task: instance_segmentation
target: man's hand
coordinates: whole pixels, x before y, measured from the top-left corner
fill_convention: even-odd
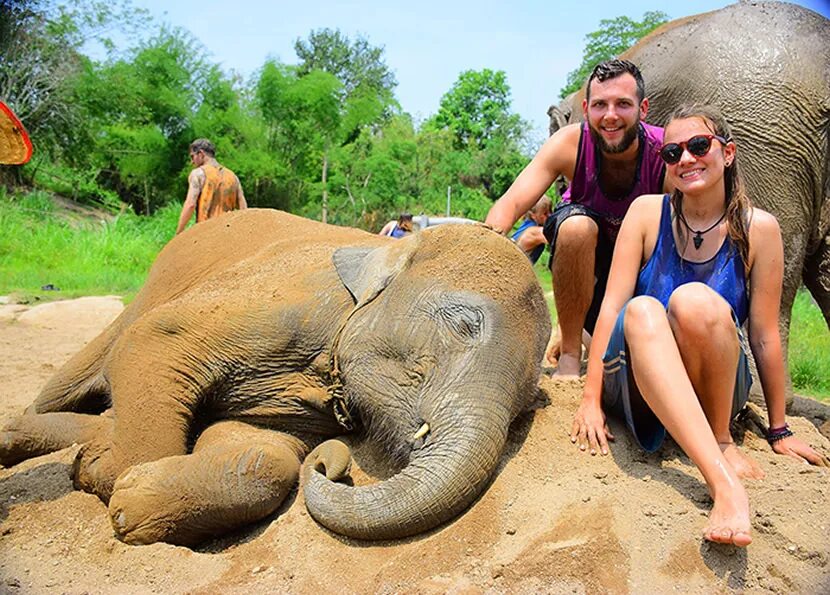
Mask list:
[[[487,229],[493,231],[501,235],[506,236],[507,234],[508,233],[499,228],[485,222],[486,223],[479,223],[477,224]]]
[[[600,405],[588,402],[584,398],[575,415],[570,436],[571,442],[579,445],[580,450],[584,451],[590,447],[590,453],[594,456],[598,451],[604,455],[608,454],[608,440],[613,441],[614,437],[609,430],[606,423],[606,417]]]
[[[817,452],[798,438],[794,436],[790,436],[774,442],[771,445],[774,452],[778,454],[789,456],[799,461],[822,467],[830,467],[830,461],[824,456]]]

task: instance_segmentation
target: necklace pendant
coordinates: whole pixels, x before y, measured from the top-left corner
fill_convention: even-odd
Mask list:
[[[703,242],[703,237],[698,231],[694,237],[693,236],[693,241],[695,249],[699,249]]]

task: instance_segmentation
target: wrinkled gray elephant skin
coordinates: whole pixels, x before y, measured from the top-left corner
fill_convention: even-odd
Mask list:
[[[305,502],[313,518],[337,533],[363,539],[398,538],[426,531],[457,516],[485,489],[497,467],[512,420],[536,398],[540,364],[551,327],[545,300],[527,258],[508,240],[479,225],[444,225],[396,241],[352,229],[324,225],[272,210],[248,209],[202,223],[173,239],[158,257],[141,292],[116,321],[72,359],[50,381],[24,415],[11,422],[0,437],[0,460],[5,466],[76,443],[83,444],[74,464],[74,484],[106,501],[116,535],[128,543],[166,542],[191,545],[273,514],[303,474]],[[336,482],[349,474],[351,451],[335,437],[351,432],[384,454],[395,473],[367,486]]]

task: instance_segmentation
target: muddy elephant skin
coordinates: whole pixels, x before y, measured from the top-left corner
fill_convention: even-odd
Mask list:
[[[332,531],[362,539],[399,538],[428,530],[460,514],[486,486],[498,465],[511,421],[535,399],[541,359],[551,329],[544,297],[526,257],[508,240],[479,225],[445,225],[395,241],[352,229],[324,225],[272,210],[248,209],[202,223],[172,240],[159,256],[142,291],[115,322],[70,361],[50,381],[29,409],[6,428],[0,441],[0,462],[7,465],[79,442],[84,444],[74,463],[74,484],[106,501],[117,536],[129,543],[167,542],[191,545],[271,515],[297,483],[304,459],[304,496],[311,515]],[[355,486],[335,481],[349,474],[350,450],[335,437],[351,431],[383,452],[397,472],[370,485]]]
[[[647,120],[664,126],[670,113],[680,104],[694,102],[715,105],[724,113],[732,128],[744,177],[752,202],[775,215],[780,224],[785,247],[785,267],[781,314],[782,335],[786,349],[792,303],[803,280],[830,324],[830,122],[830,20],[810,10],[783,2],[740,2],[722,9],[670,22],[651,33],[619,57],[637,63],[643,74],[650,103]],[[549,110],[551,133],[563,125],[582,119],[582,90]]]

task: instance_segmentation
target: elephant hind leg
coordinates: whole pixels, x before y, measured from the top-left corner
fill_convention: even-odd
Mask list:
[[[61,412],[35,415],[24,415],[9,422],[0,432],[0,464],[9,467],[30,458],[50,453],[70,446],[75,443],[82,444],[111,433],[113,422],[111,417]]]
[[[306,448],[295,438],[275,431],[261,429],[238,422],[221,422],[211,426],[199,437],[192,454],[169,457],[131,467],[116,480],[109,504],[109,512],[116,535],[124,542],[134,544],[147,544],[161,541],[173,544],[191,546],[234,529],[262,519],[275,511],[298,481],[300,462]]]
[[[818,305],[825,318],[826,323],[830,328],[830,233],[824,239],[815,253],[806,259],[804,268],[803,281]]]

